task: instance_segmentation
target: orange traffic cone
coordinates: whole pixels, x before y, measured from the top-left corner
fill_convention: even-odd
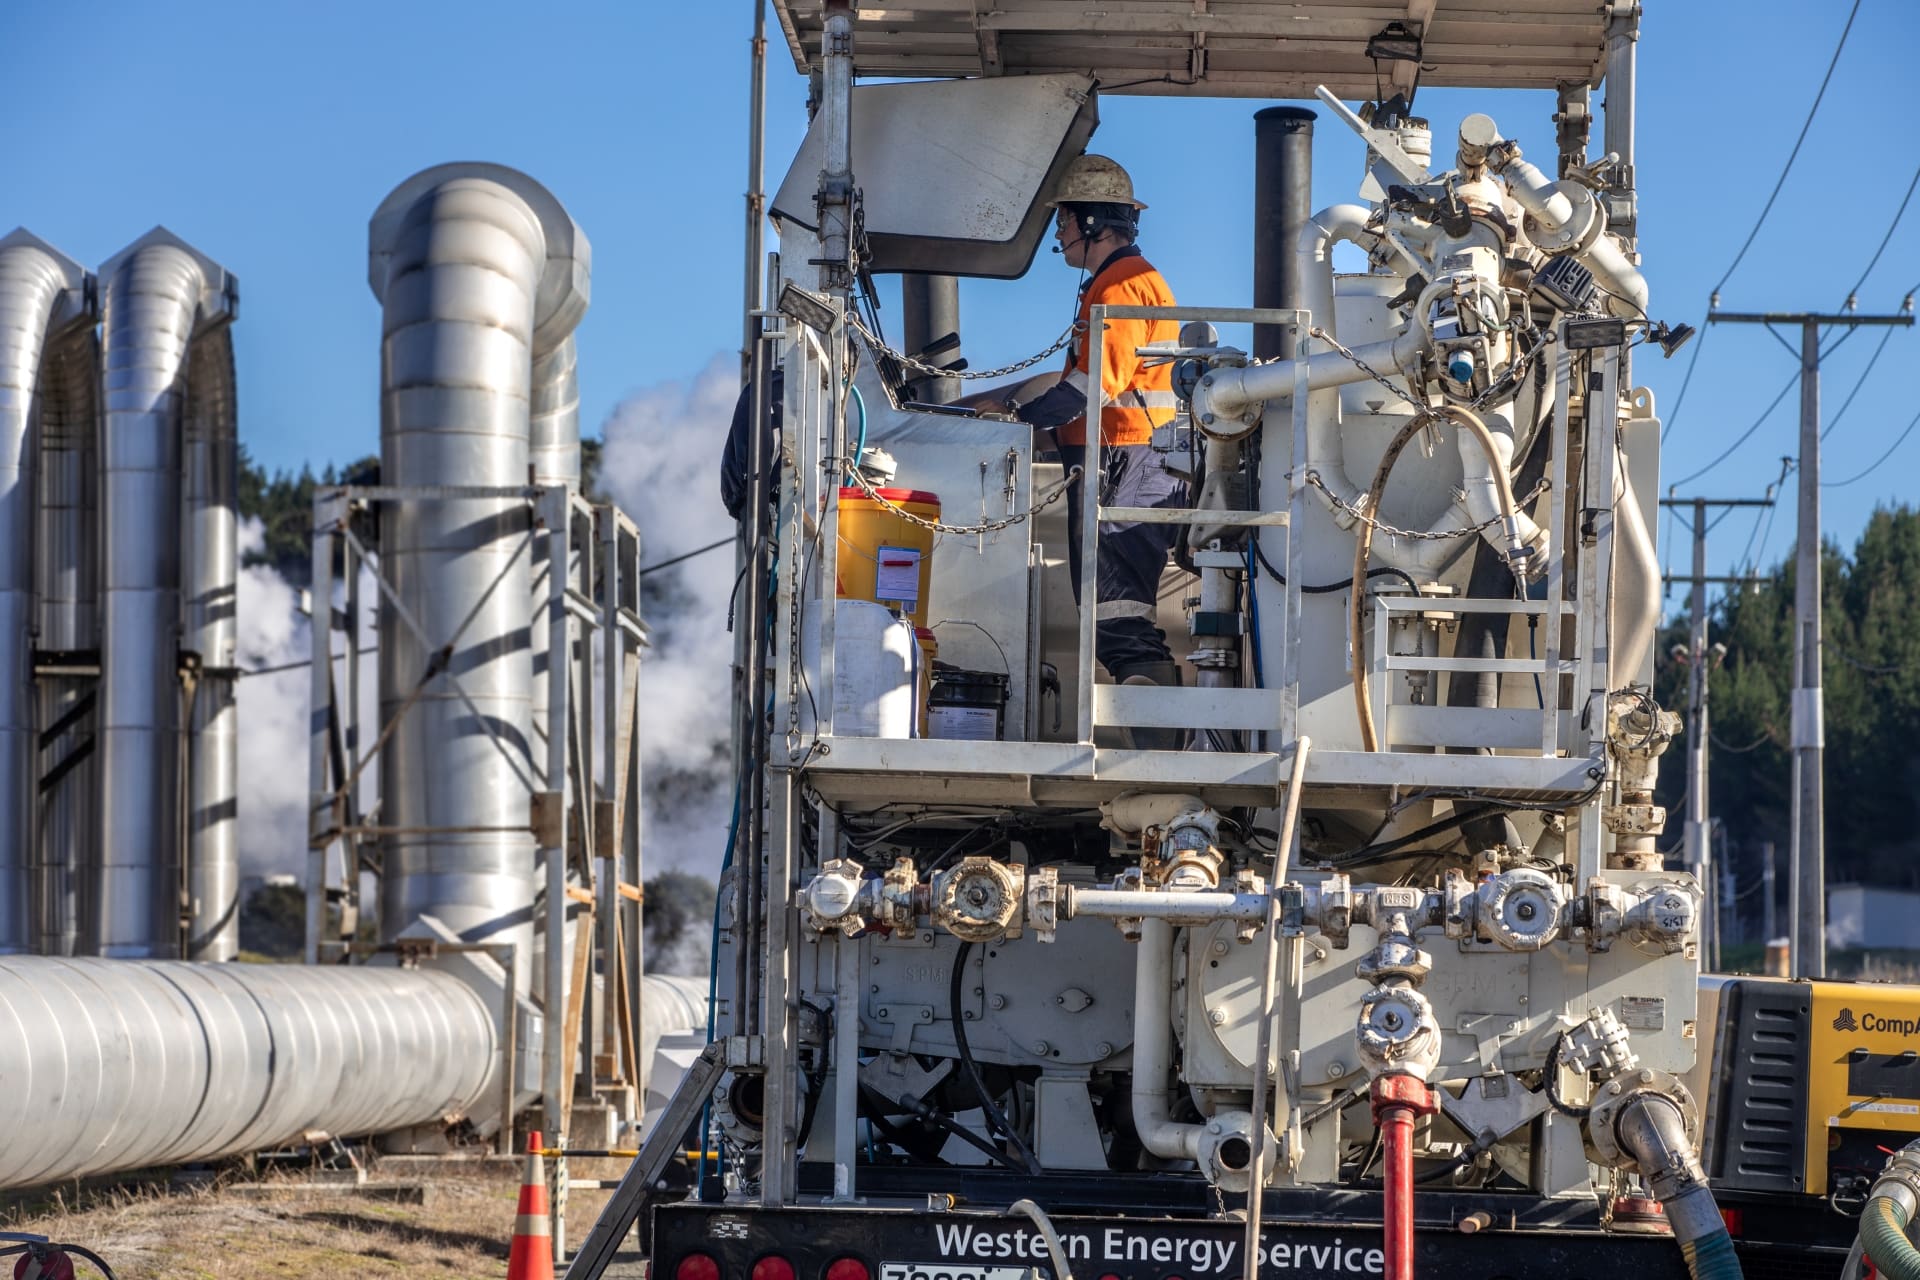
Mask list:
[[[527,1165],[519,1193],[516,1221],[510,1247],[507,1280],[554,1280],[550,1221],[541,1132],[531,1132],[528,1136]]]

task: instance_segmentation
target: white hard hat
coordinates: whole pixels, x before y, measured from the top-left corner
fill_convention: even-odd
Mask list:
[[[1068,165],[1052,198],[1045,203],[1051,208],[1066,204],[1123,204],[1144,211],[1148,206],[1134,197],[1132,181],[1123,167],[1109,157],[1088,153],[1077,157]]]

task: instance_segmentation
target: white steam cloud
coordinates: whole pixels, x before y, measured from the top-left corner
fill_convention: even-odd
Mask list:
[[[239,769],[239,848],[243,874],[305,873],[309,671],[304,665],[240,679],[237,694]],[[297,590],[269,566],[243,564],[265,548],[264,526],[252,516],[239,524],[239,551],[243,562],[238,581],[237,617],[239,666],[248,671],[304,662],[310,654],[310,623],[300,611]]]
[[[733,802],[729,762],[732,639],[725,624],[735,577],[734,555],[723,547],[644,578],[644,613],[653,642],[642,663],[639,727],[643,777],[642,832],[648,873],[668,868],[717,875],[726,840]],[[692,381],[667,381],[636,391],[617,406],[604,425],[600,486],[636,522],[641,532],[644,564],[656,564],[731,536],[736,527],[719,499],[719,463],[739,385],[735,357],[720,354]]]

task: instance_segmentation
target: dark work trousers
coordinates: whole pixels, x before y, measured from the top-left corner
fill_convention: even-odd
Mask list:
[[[1129,668],[1172,661],[1164,633],[1154,624],[1159,585],[1172,545],[1184,526],[1163,524],[1103,522],[1099,530],[1096,605],[1096,657],[1116,680],[1124,680]],[[1104,470],[1099,506],[1186,508],[1190,503],[1186,484],[1168,472],[1165,457],[1147,445],[1102,447]],[[1076,603],[1082,602],[1081,554],[1084,484],[1083,480],[1067,487],[1069,560]],[[1058,446],[1066,471],[1086,464],[1087,446],[1062,444]]]

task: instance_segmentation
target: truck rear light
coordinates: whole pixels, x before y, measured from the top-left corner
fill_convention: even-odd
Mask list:
[[[755,1262],[751,1274],[751,1280],[797,1280],[794,1265],[787,1258],[777,1255],[767,1255]]]
[[[685,1255],[680,1261],[675,1269],[674,1280],[721,1280],[721,1270],[717,1261],[709,1254],[697,1252]]]
[[[842,1257],[831,1263],[825,1271],[824,1280],[871,1280],[871,1272],[867,1265],[859,1259],[851,1257]]]

